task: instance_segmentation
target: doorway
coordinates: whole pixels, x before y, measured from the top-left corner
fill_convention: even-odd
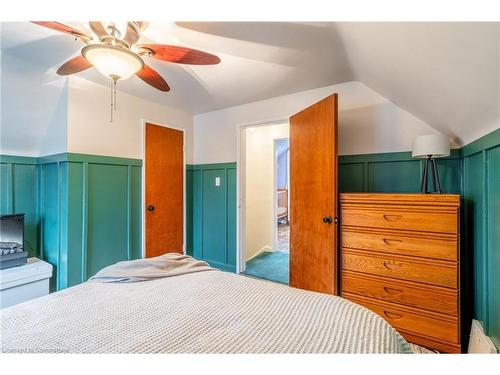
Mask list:
[[[289,138],[285,138],[283,139],[275,139],[274,143],[275,167],[275,187],[274,191],[276,195],[274,200],[275,206],[275,226],[276,234],[275,239],[276,243],[275,247],[277,251],[289,254],[290,250],[290,196],[289,192],[290,180],[290,170],[289,165],[290,157]]]
[[[337,153],[338,105],[338,94],[333,94],[292,115],[289,120],[276,123],[287,126],[287,135],[280,138],[289,138],[289,224],[289,252],[288,283],[291,287],[331,294],[338,294],[338,220],[337,187],[338,159]],[[249,151],[246,147],[252,132],[257,134],[257,129],[270,127],[271,124],[264,125],[242,124],[238,133],[239,141],[238,159],[239,163],[238,188],[239,205],[238,228],[237,267],[238,273],[249,274],[248,263],[264,252],[275,254],[276,245],[263,245],[258,231],[254,231],[254,223],[265,228],[273,228],[274,213],[253,221],[250,212],[259,212],[258,207],[268,207],[269,199],[271,206],[275,200],[268,194],[255,195],[256,202],[249,201],[248,180],[261,184],[269,179],[269,174],[265,174],[265,169],[254,168],[254,174],[250,174],[247,170],[250,161],[258,157],[262,153]],[[260,277],[270,279],[267,272]],[[275,185],[271,185],[268,191],[273,191]],[[259,205],[254,204],[260,201]]]
[[[184,131],[157,125],[146,123],[145,128],[145,257],[155,257],[170,252],[183,253],[184,247]]]
[[[289,181],[289,169],[288,165],[289,155],[288,139],[289,127],[288,122],[265,125],[244,128],[245,145],[244,149],[245,157],[244,175],[245,193],[244,200],[245,215],[244,226],[245,244],[244,253],[245,269],[244,274],[251,276],[285,284],[289,283],[289,222],[290,224],[288,191]]]

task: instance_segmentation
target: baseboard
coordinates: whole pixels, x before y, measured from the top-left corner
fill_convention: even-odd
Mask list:
[[[273,248],[270,246],[267,245],[263,247],[253,255],[245,261],[247,262],[251,260],[259,255],[264,252],[274,252]]]
[[[497,349],[491,340],[484,332],[484,330],[480,322],[476,320],[473,320],[471,330],[469,344],[468,349],[468,353],[483,353],[490,354],[497,353]]]

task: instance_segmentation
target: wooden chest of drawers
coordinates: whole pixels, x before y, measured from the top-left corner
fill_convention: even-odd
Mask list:
[[[408,341],[444,352],[461,352],[460,316],[459,223],[460,195],[346,193],[340,195],[341,207],[341,295],[372,310],[383,317],[403,335]]]

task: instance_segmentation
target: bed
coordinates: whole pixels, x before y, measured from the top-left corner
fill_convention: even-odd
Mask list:
[[[88,282],[24,303],[1,310],[1,349],[3,353],[20,352],[83,353],[412,353],[411,348],[398,332],[379,316],[360,306],[339,297],[296,289],[283,285],[216,270],[204,263],[180,254],[168,254],[154,259],[118,263],[123,269],[109,267]],[[162,273],[152,261],[169,261],[169,269]],[[141,261],[144,268],[136,268]]]

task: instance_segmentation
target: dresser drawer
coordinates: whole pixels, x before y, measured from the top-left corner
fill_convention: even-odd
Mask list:
[[[342,225],[347,226],[389,229],[394,229],[412,231],[435,232],[441,233],[458,234],[458,229],[457,214],[450,211],[441,211],[421,210],[412,211],[410,207],[398,209],[392,208],[385,209],[380,208],[348,206],[342,209]]]
[[[386,302],[382,302],[368,298],[364,298],[346,293],[344,297],[367,308],[381,316],[395,328],[410,332],[415,332],[419,337],[423,335],[453,343],[459,343],[458,319],[456,318],[434,313],[424,313],[421,311]]]
[[[343,271],[341,280],[342,288],[342,294],[346,293],[359,295],[384,301],[396,303],[454,316],[458,316],[458,306],[457,291],[447,289],[428,285],[419,285],[411,282],[394,280],[381,277],[358,274],[347,271]]]
[[[378,230],[357,229],[343,228],[341,235],[341,247],[346,248],[376,251],[380,252],[447,260],[456,261],[458,256],[457,251],[457,239],[456,235],[427,236],[423,235],[405,235],[396,231],[390,231],[386,232]]]
[[[354,271],[369,274],[405,280],[451,288],[457,288],[457,268],[456,263],[447,264],[443,261],[427,261],[407,260],[406,258],[393,256],[376,256],[368,252],[347,250],[343,248],[342,261],[342,270]]]

